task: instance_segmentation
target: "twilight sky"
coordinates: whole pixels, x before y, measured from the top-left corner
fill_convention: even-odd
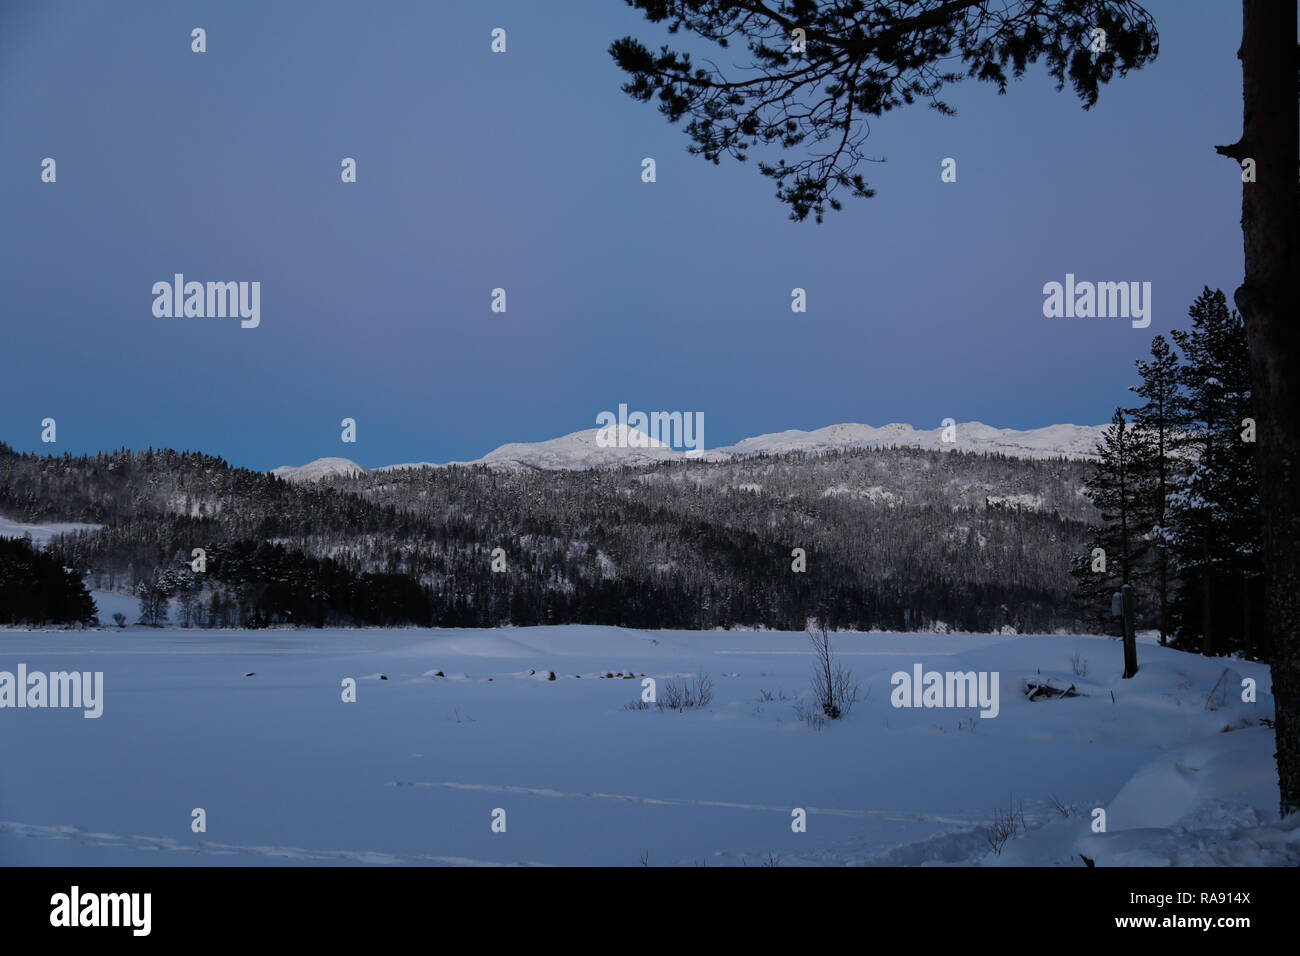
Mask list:
[[[538,441],[594,426],[602,409],[703,411],[709,448],[762,433],[849,421],[936,428],[944,417],[1019,428],[1108,421],[1155,334],[1186,325],[1186,309],[1204,284],[1231,293],[1241,278],[1240,173],[1212,148],[1241,132],[1240,4],[1229,0],[1150,0],[1162,42],[1156,63],[1102,88],[1099,104],[1086,113],[1070,89],[1058,93],[1040,64],[1002,95],[971,80],[946,88],[955,118],[916,105],[872,121],[868,152],[888,160],[862,169],[878,193],[816,223],[792,223],[755,165],[690,157],[682,129],[624,94],[607,46],[628,33],[655,48],[670,36],[617,0],[367,3],[3,0],[0,28],[0,439],[23,451],[78,454],[126,446],[202,450],[255,469],[342,455],[366,465],[475,458],[508,441]],[[1081,280],[1152,282],[1152,326],[1135,330],[1127,319],[1045,319],[1042,286],[1069,273]],[[236,318],[155,318],[151,286],[180,272],[189,280],[261,282],[261,326],[244,330]],[[43,418],[57,419],[57,445],[40,442]],[[791,288],[807,289],[808,312],[791,312]],[[357,444],[340,442],[342,418],[357,420]],[[340,182],[342,158],[357,159],[357,183]],[[492,28],[507,30],[507,53],[490,52]],[[939,181],[944,157],[957,159],[957,183]],[[656,158],[658,182],[641,182],[641,159]],[[508,312],[490,311],[492,288],[506,289]],[[207,30],[207,53],[191,52],[192,28]],[[41,182],[43,158],[56,159],[57,182]]]

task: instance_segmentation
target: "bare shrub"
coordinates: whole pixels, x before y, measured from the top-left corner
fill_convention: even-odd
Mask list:
[[[815,730],[820,730],[824,728],[827,718],[821,710],[814,706],[810,706],[800,699],[793,706],[796,718],[805,723]]]
[[[663,681],[657,692],[657,705],[659,710],[683,710],[686,693],[685,683],[674,680]]]
[[[765,688],[761,689],[758,698],[754,699],[754,708],[753,713],[756,715],[760,714],[765,704],[775,702],[785,702],[795,699],[779,689],[774,692]]]
[[[1016,801],[1013,797],[1009,799],[1009,807],[1005,812],[999,808],[995,810],[993,823],[987,828],[985,834],[987,842],[996,854],[1000,855],[1006,843],[1019,832],[1025,832],[1027,828],[1024,820],[1022,804]]]
[[[861,685],[853,679],[852,673],[844,669],[842,664],[834,659],[827,631],[823,626],[818,636],[809,631],[809,638],[817,658],[812,680],[813,697],[824,716],[831,720],[842,719],[856,703]]]
[[[1068,818],[1074,813],[1075,809],[1073,806],[1067,805],[1054,795],[1050,795],[1049,799],[1054,809],[1064,818]]]
[[[1223,708],[1226,704],[1226,698],[1228,687],[1226,680],[1229,673],[1229,669],[1225,668],[1213,687],[1211,689],[1205,700],[1205,709],[1212,711]],[[1215,698],[1216,693],[1219,693],[1219,699]]]
[[[1081,678],[1086,676],[1088,672],[1088,663],[1086,659],[1081,658],[1081,654],[1077,652],[1071,656],[1070,661],[1072,665],[1074,675]]]
[[[680,712],[708,707],[712,700],[714,686],[709,674],[705,673],[693,679],[674,679],[666,681],[658,692],[656,704],[660,711],[671,710]]]

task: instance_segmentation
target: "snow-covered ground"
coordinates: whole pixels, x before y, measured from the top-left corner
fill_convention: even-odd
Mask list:
[[[0,708],[0,864],[79,865],[194,864],[561,864],[648,865],[1081,864],[1080,852],[1104,866],[1126,864],[1271,864],[1300,862],[1298,818],[1278,823],[1272,732],[1258,722],[1274,713],[1266,667],[1196,657],[1142,642],[1138,677],[1120,680],[1120,645],[1106,638],[841,633],[833,644],[867,694],[846,719],[816,730],[795,718],[793,698],[806,694],[813,660],[803,633],[659,632],[565,626],[498,630],[210,631],[186,630],[0,631],[0,671],[103,671],[103,715],[87,720],[80,710]],[[927,671],[998,671],[999,714],[981,719],[976,709],[894,708],[890,676],[919,664]],[[641,674],[659,681],[706,672],[716,684],[711,706],[684,713],[624,709],[641,695]],[[987,827],[1014,799],[1026,826],[996,855],[986,840]],[[1076,686],[1083,696],[1030,703],[1021,691],[1026,678]],[[1258,703],[1242,702],[1242,678],[1256,680]],[[1106,810],[1106,833],[1092,833],[1093,808]],[[807,811],[807,832],[791,831],[795,807]],[[206,833],[191,832],[193,809],[206,811]],[[356,679],[356,703],[343,702],[343,679]],[[505,810],[506,832],[492,832],[495,809]],[[1087,663],[1087,676],[1075,676],[1074,654]]]
[[[145,633],[156,634],[157,630],[138,623],[141,617],[140,600],[132,595],[96,590],[91,590],[91,595],[96,605],[100,625],[118,630],[113,615],[121,612],[125,619],[125,630],[129,632],[142,629]],[[168,601],[169,614],[168,621],[179,621],[176,606],[177,602],[173,599]]]

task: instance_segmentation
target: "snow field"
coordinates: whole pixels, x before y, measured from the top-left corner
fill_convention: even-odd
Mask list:
[[[88,721],[76,710],[0,709],[0,864],[74,865],[477,864],[637,865],[647,850],[649,865],[784,865],[941,864],[1081,865],[1080,851],[1102,864],[1300,862],[1300,830],[1278,820],[1272,733],[1257,722],[1273,713],[1266,667],[1244,662],[1205,659],[1142,642],[1138,677],[1122,681],[1120,644],[1107,638],[912,634],[835,634],[833,648],[861,682],[864,697],[846,719],[815,730],[795,718],[793,699],[806,694],[813,661],[804,633],[660,632],[565,626],[493,630],[194,630],[0,631],[0,669],[104,671],[104,716]],[[893,708],[890,675],[919,663],[927,670],[998,671],[1000,716],[981,720],[976,709]],[[641,674],[660,681],[704,672],[714,679],[712,705],[683,713],[625,709],[641,695]],[[996,855],[984,837],[991,819],[1015,797],[1027,826]],[[1025,678],[1076,686],[1080,697],[1030,703],[1021,691]],[[1107,809],[1107,833],[1090,832],[1092,808]],[[206,810],[207,832],[191,833],[191,809]],[[1241,680],[1256,680],[1257,703],[1241,702]],[[807,810],[807,832],[791,832],[793,808]],[[492,810],[506,810],[506,833],[491,832]],[[342,681],[356,678],[356,703],[343,703]],[[1074,654],[1087,660],[1087,676],[1074,674]]]

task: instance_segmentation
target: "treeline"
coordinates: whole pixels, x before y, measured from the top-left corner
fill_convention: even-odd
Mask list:
[[[507,624],[582,623],[654,628],[766,627],[801,630],[812,616],[838,627],[920,630],[941,626],[973,631],[1078,629],[1086,623],[1072,605],[1071,564],[1097,515],[1080,491],[1088,463],[895,448],[582,471],[448,467],[379,472],[300,485],[193,453],[154,450],[75,457],[25,456],[0,445],[0,511],[28,521],[83,521],[104,526],[54,539],[52,554],[89,574],[94,586],[117,591],[162,588],[180,620],[193,626],[296,622],[313,626],[368,623],[487,627]],[[195,547],[206,549],[206,571],[188,571]],[[166,614],[169,602],[154,597],[152,607]]]
[[[1090,552],[1076,556],[1075,573],[1080,604],[1099,618],[1109,612],[1110,593],[1128,583],[1138,599],[1139,625],[1159,629],[1162,640],[1209,655],[1236,653],[1268,661],[1273,646],[1264,626],[1259,493],[1246,338],[1241,316],[1229,309],[1223,292],[1205,288],[1189,309],[1192,329],[1172,331],[1173,346],[1161,335],[1153,339],[1150,359],[1137,361],[1140,384],[1130,388],[1143,401],[1134,407],[1118,409],[1098,448],[1098,460],[1085,488],[1100,514],[1090,531]]]
[[[314,558],[275,543],[240,541],[213,545],[200,559],[177,567],[155,568],[134,589],[141,602],[141,619],[149,625],[167,624],[171,602],[175,602],[181,626],[232,627],[261,627],[283,624],[311,626],[395,626],[411,624],[431,627],[434,617],[431,595],[415,581],[403,575],[366,572],[357,575],[330,558]]]
[[[18,538],[0,538],[0,625],[95,624],[97,619],[96,607],[78,572],[65,569],[60,561],[50,555],[33,548],[29,540]]]

